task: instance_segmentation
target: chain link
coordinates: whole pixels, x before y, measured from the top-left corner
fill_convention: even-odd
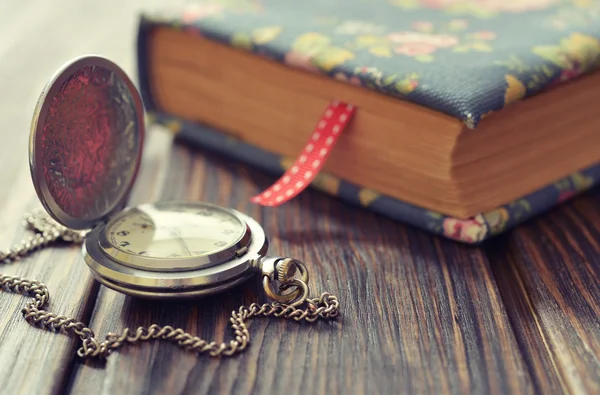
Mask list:
[[[120,334],[109,333],[104,341],[98,341],[93,331],[83,323],[68,317],[48,312],[43,309],[50,299],[48,288],[42,283],[16,276],[10,276],[0,273],[0,288],[5,291],[29,296],[33,298],[22,310],[23,318],[32,325],[54,332],[62,332],[80,337],[82,344],[77,353],[80,358],[105,358],[113,351],[128,343],[136,343],[153,340],[164,340],[176,343],[183,349],[201,354],[206,352],[211,356],[231,356],[246,349],[250,339],[247,320],[254,317],[262,316],[313,322],[319,319],[335,318],[339,312],[339,303],[336,297],[326,292],[319,297],[305,300],[303,309],[293,306],[279,303],[261,304],[254,303],[247,307],[241,306],[238,311],[233,311],[229,319],[235,338],[227,343],[208,342],[181,329],[153,324],[148,327],[139,327],[134,331],[128,328],[124,329]],[[75,243],[81,243],[86,233],[72,231],[55,222],[43,211],[36,211],[26,216],[26,225],[37,233],[9,250],[0,252],[0,264],[13,262],[33,252],[59,240]]]

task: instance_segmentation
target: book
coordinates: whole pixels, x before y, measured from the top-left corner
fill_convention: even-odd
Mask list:
[[[506,230],[597,184],[600,174],[600,119],[593,104],[600,102],[600,4],[591,1],[551,0],[488,1],[458,0],[306,0],[300,3],[287,0],[198,0],[183,7],[141,13],[137,46],[139,85],[148,113],[158,122],[171,126],[179,139],[217,151],[277,174],[283,173],[301,151],[326,105],[336,99],[358,107],[350,127],[342,134],[313,186],[379,213],[461,242],[478,243]]]

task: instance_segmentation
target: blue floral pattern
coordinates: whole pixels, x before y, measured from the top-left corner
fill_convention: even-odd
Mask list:
[[[489,114],[559,83],[597,69],[600,64],[600,2],[589,0],[306,0],[300,2],[287,0],[193,0],[183,9],[144,14],[148,21],[176,26],[193,34],[203,35],[306,71],[323,74],[344,82],[362,86],[445,113],[462,120],[468,127],[475,128],[481,119]]]
[[[147,87],[145,35],[153,27],[159,25],[181,29],[195,35],[201,35],[309,72],[323,74],[345,83],[358,85],[454,116],[473,129],[487,115],[563,82],[598,69],[600,65],[600,1],[580,0],[304,0],[300,3],[289,0],[194,0],[183,9],[145,13],[141,21],[138,48],[140,81],[145,103],[152,117],[177,133],[180,139],[214,150],[277,175],[283,174],[292,160],[231,139],[218,131],[169,116],[153,106],[151,94]],[[457,241],[476,244],[505,231],[554,206],[598,184],[600,177],[600,164],[571,175],[549,186],[499,208],[465,220],[450,217],[413,206],[325,173],[319,174],[312,186],[334,196],[381,214]]]

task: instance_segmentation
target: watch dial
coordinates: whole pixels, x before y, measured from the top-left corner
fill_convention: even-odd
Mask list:
[[[123,216],[116,219],[108,224],[106,234],[108,240],[116,249],[129,254],[151,258],[193,258],[213,254],[232,246],[244,236],[246,227],[239,219],[228,211],[214,206],[179,203],[168,203],[164,204],[144,205],[130,210]]]

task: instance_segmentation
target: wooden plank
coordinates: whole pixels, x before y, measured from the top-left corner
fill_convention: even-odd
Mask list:
[[[600,259],[600,191],[596,190],[528,223],[500,239],[488,253],[513,327],[538,393],[552,393],[591,394],[600,393]]]
[[[3,290],[0,294],[0,369],[0,380],[3,384],[3,392],[13,394],[48,393],[59,393],[69,375],[74,355],[78,345],[77,339],[34,328],[23,319],[21,309],[32,300],[27,297],[8,293]],[[91,313],[97,288],[81,259],[81,253],[78,247],[57,247],[41,251],[28,258],[10,265],[0,265],[0,272],[5,275],[18,276],[41,281],[47,285],[50,291],[51,299],[46,308],[51,311],[87,321]],[[4,225],[1,232],[4,246],[9,246],[20,241],[24,234],[22,230],[20,215],[34,205],[30,198],[19,203],[16,198],[13,204],[3,206],[2,215]],[[13,186],[13,192],[25,192],[24,183]]]
[[[130,73],[133,69],[132,40],[118,39],[124,37],[132,38],[135,28],[136,4],[148,4],[148,1],[128,2],[113,0],[92,4],[74,0],[57,0],[50,2],[3,1],[0,7],[0,56],[0,77],[2,92],[0,99],[0,143],[2,150],[0,157],[0,216],[2,223],[0,230],[0,249],[8,248],[26,236],[21,224],[24,212],[40,206],[31,183],[28,161],[28,137],[33,109],[43,86],[56,69],[70,58],[91,52],[107,55],[125,67]],[[34,328],[23,320],[20,310],[29,300],[21,296],[0,291],[0,381],[4,394],[62,393],[70,376],[79,343],[78,339]],[[38,252],[18,263],[0,266],[0,273],[40,280],[48,286],[52,298],[47,306],[50,311],[88,321],[92,311],[98,288],[82,259],[80,247],[58,246]],[[151,190],[153,183],[149,181],[140,186],[140,191]]]
[[[161,342],[127,345],[111,355],[100,370],[94,361],[76,365],[72,393],[102,393],[155,394],[254,393],[454,393],[525,394],[534,392],[531,381],[518,349],[483,251],[436,238],[347,205],[310,190],[281,208],[261,209],[248,203],[249,197],[272,182],[270,178],[237,164],[177,145],[175,149],[161,199],[191,198],[231,206],[251,215],[263,225],[271,237],[271,254],[288,254],[305,261],[312,275],[310,284],[316,292],[328,290],[340,298],[343,313],[336,321],[305,324],[266,318],[254,319],[250,325],[251,340],[249,348],[236,358],[219,360],[186,352],[171,343]],[[101,334],[153,324],[178,326],[207,340],[223,341],[232,338],[227,323],[230,312],[239,306],[266,300],[256,282],[250,282],[222,295],[190,302],[148,302],[126,297],[102,287],[90,323]]]
[[[37,329],[28,325],[23,319],[20,311],[27,301],[24,297],[3,292],[0,295],[0,342],[4,345],[0,349],[0,378],[6,386],[7,393],[15,394],[44,393],[62,393],[68,381],[81,341],[77,338]],[[10,265],[2,265],[2,274],[40,280],[48,286],[51,298],[45,310],[84,322],[89,322],[99,288],[98,284],[93,280],[82,258],[81,247],[62,243],[40,251],[21,261]],[[156,185],[160,156],[169,146],[170,141],[163,138],[160,142],[152,139],[144,160],[144,169],[140,174],[141,182],[134,192],[134,196],[152,197],[152,192]],[[12,229],[5,228],[2,233],[18,235],[14,238],[15,243],[21,240],[24,234],[17,216],[27,208],[40,205],[33,202],[13,199],[3,213],[3,218],[10,218],[14,225]]]

